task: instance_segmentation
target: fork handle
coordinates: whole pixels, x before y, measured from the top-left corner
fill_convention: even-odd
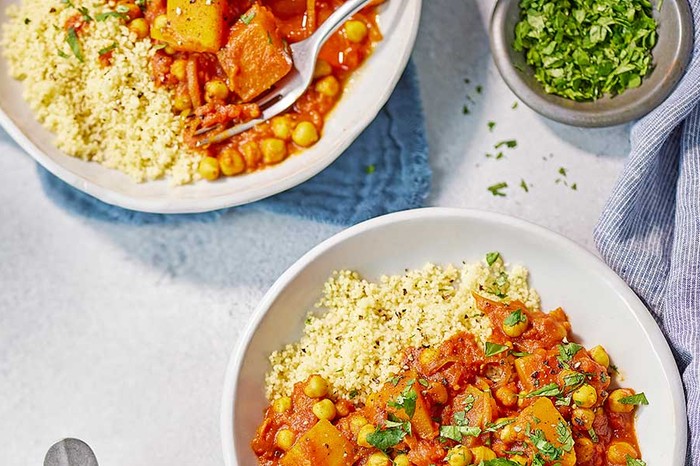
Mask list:
[[[351,16],[356,13],[373,1],[371,0],[347,0],[328,17],[307,40],[313,41],[314,49],[317,52],[333,33],[338,30],[343,23]]]

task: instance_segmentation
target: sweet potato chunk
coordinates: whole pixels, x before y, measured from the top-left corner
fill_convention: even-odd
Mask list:
[[[163,32],[164,39],[172,46],[179,50],[198,52],[216,52],[223,46],[226,22],[225,20],[226,0],[167,0],[167,13],[168,25],[167,30]]]
[[[296,441],[294,445],[279,462],[283,466],[344,466],[354,461],[354,447],[328,420],[320,420],[317,424]]]
[[[547,398],[542,397],[523,410],[516,420],[514,426],[520,434],[525,436],[525,440],[531,444],[534,452],[539,450],[542,454],[542,449],[547,447],[547,443],[555,448],[548,450],[550,455],[555,453],[555,458],[548,456],[544,459],[557,461],[564,466],[571,466],[576,464],[576,454],[573,448],[574,443],[569,425],[563,418],[552,402]]]
[[[291,70],[292,60],[286,44],[280,37],[277,26],[276,19],[269,9],[256,4],[244,14],[231,28],[229,39],[225,47],[217,54],[222,67],[229,77],[229,87],[234,92],[245,102],[249,101],[262,93],[282,78]]]

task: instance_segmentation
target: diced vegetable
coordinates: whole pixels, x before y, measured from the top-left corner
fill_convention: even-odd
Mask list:
[[[281,466],[345,466],[348,458],[352,457],[354,453],[354,446],[327,420],[320,420],[314,427],[296,441],[294,445],[280,461]]]
[[[225,12],[226,0],[216,0],[193,2],[189,0],[167,0],[167,24],[160,23],[161,29],[157,22],[151,33],[153,37],[164,41],[178,50],[197,52],[217,52],[223,44],[226,30]]]
[[[287,74],[292,69],[292,60],[286,43],[281,39],[277,26],[277,21],[269,9],[256,4],[235,23],[231,30],[228,42],[224,48],[219,51],[218,56],[221,65],[229,78],[229,87],[244,101],[249,101],[268,89]]]

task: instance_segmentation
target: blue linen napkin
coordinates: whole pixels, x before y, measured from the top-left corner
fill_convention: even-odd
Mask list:
[[[626,165],[603,212],[594,234],[597,246],[603,257],[648,305],[671,345],[682,375],[686,391],[690,438],[687,466],[700,465],[700,0],[691,0],[696,25],[694,54],[687,73],[670,98],[661,106],[634,125],[631,136],[632,150]]]
[[[326,170],[301,185],[272,197],[240,208],[261,209],[283,214],[289,214],[318,221],[342,225],[349,225],[383,214],[422,206],[430,190],[431,176],[423,115],[415,66],[410,62],[391,98],[374,121],[351,146]],[[183,221],[214,221],[230,208],[204,214],[166,215],[142,213],[111,206],[73,188],[38,165],[38,171],[44,191],[55,203],[77,214],[108,221],[134,224],[153,223],[175,223]],[[0,129],[0,139],[9,137]]]

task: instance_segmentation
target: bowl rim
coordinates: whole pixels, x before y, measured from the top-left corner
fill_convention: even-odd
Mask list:
[[[530,108],[548,119],[572,126],[583,127],[606,127],[624,124],[638,119],[648,114],[664,102],[672,93],[684,75],[691,58],[694,46],[694,27],[692,14],[689,3],[685,0],[676,0],[664,2],[665,8],[675,8],[675,16],[678,20],[677,27],[680,31],[680,39],[675,48],[674,65],[667,71],[663,80],[630,105],[616,106],[600,112],[592,109],[585,110],[583,106],[591,102],[578,102],[552,95],[552,100],[548,100],[530,86],[521,76],[522,72],[517,69],[510,59],[509,50],[511,46],[506,28],[507,17],[509,9],[521,0],[497,0],[490,21],[490,41],[493,58],[501,76],[512,92]],[[569,107],[555,103],[560,101]]]
[[[139,197],[126,192],[117,191],[74,171],[45,153],[22,128],[22,122],[11,116],[13,112],[0,105],[0,124],[14,141],[37,162],[48,171],[72,187],[110,205],[134,211],[161,214],[178,214],[201,213],[248,204],[283,192],[307,181],[332,164],[374,120],[393,93],[408,64],[416,41],[422,8],[422,0],[407,0],[405,5],[395,10],[397,17],[406,16],[414,21],[408,24],[398,23],[395,27],[407,29],[405,44],[401,47],[401,54],[390,61],[394,64],[383,80],[385,88],[370,107],[364,108],[342,131],[341,137],[329,142],[326,150],[299,168],[290,169],[270,179],[261,179],[254,187],[246,188],[242,193],[234,188],[224,193],[211,194],[205,198],[179,196],[149,196]],[[356,71],[356,76],[367,73],[366,63]],[[0,24],[4,24],[7,19],[4,11],[0,11],[0,19],[5,18]],[[148,183],[168,183],[168,179],[159,179]],[[104,168],[114,172],[114,176],[125,176],[120,171]],[[354,79],[350,78],[349,89],[354,88]],[[285,164],[280,164],[267,170],[277,170]],[[60,151],[62,157],[74,158]],[[8,0],[9,4],[14,4],[19,0]],[[50,140],[49,145],[55,148],[54,142]],[[4,79],[13,79],[7,75]],[[168,190],[177,189],[168,186]]]
[[[457,217],[465,219],[489,221],[516,228],[540,237],[550,244],[557,244],[568,249],[571,255],[585,262],[613,287],[647,334],[660,359],[662,366],[667,369],[668,382],[672,389],[671,397],[673,404],[677,444],[673,446],[677,458],[685,459],[687,450],[688,431],[685,394],[678,367],[666,338],[646,306],[628,285],[600,258],[577,243],[552,230],[520,218],[484,210],[436,207],[430,207],[399,212],[382,216],[357,224],[330,237],[311,249],[286,270],[269,289],[256,307],[230,356],[226,371],[221,402],[220,427],[223,454],[226,466],[239,466],[236,454],[235,425],[235,401],[238,391],[239,375],[244,359],[254,335],[271,306],[290,283],[312,263],[333,248],[351,238],[391,225],[420,220]]]

